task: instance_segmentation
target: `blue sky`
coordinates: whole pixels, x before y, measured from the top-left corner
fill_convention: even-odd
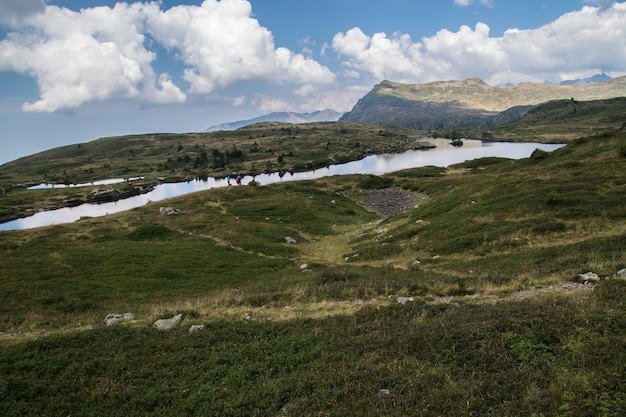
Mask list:
[[[177,0],[119,2],[110,0],[0,0],[0,164],[56,146],[90,141],[100,137],[140,133],[201,131],[215,124],[250,118],[274,111],[350,110],[357,100],[383,79],[411,83],[478,77],[493,85],[526,82],[553,82],[588,77],[602,71],[614,77],[626,74],[626,3],[607,0],[345,0]]]

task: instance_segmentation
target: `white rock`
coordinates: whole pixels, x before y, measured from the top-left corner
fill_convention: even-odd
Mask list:
[[[153,328],[157,329],[158,330],[168,330],[176,326],[182,319],[182,313],[180,313],[171,318],[167,319],[160,319],[153,323]]]

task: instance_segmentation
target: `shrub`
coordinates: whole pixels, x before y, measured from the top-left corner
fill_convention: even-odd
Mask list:
[[[145,225],[142,225],[138,227],[130,233],[128,235],[128,239],[133,240],[140,241],[144,240],[167,239],[172,237],[176,232],[162,225],[154,224],[149,224]]]
[[[364,189],[378,189],[389,188],[393,183],[393,179],[389,177],[382,177],[374,175],[367,175],[358,182],[358,187]]]

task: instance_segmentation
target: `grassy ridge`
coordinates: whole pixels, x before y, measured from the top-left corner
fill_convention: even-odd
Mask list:
[[[473,415],[618,416],[626,406],[626,343],[626,283],[613,278],[592,289],[569,294],[557,290],[587,270],[609,277],[626,265],[626,179],[626,134],[616,132],[576,140],[552,153],[537,151],[527,160],[480,159],[448,168],[421,167],[379,177],[347,176],[265,186],[215,189],[167,201],[183,214],[163,217],[155,204],[104,217],[39,229],[3,232],[0,244],[0,382],[1,415],[259,415]],[[401,215],[382,216],[359,205],[369,189],[383,186],[412,193],[417,206]],[[150,329],[153,320],[183,312],[183,324],[169,333]],[[135,312],[133,321],[109,329],[101,321],[107,313]],[[537,287],[553,289],[525,299],[516,295]],[[188,335],[189,324],[205,324],[206,330]],[[412,296],[415,301],[400,304],[388,296]]]

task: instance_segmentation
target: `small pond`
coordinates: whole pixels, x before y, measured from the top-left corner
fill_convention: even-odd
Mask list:
[[[247,184],[253,179],[261,185],[281,182],[307,180],[336,175],[359,174],[371,174],[378,175],[410,168],[429,166],[438,166],[443,167],[483,157],[503,157],[513,159],[527,158],[537,149],[552,151],[565,145],[558,144],[519,143],[505,142],[484,142],[476,140],[463,140],[463,146],[456,147],[451,145],[448,139],[428,139],[437,147],[430,149],[409,151],[399,154],[391,154],[371,155],[360,160],[331,166],[307,172],[279,174],[280,173],[262,174],[253,177],[244,177],[243,184]],[[153,202],[213,188],[228,186],[225,179],[208,178],[207,180],[195,180],[178,183],[167,183],[158,185],[151,192],[113,202],[96,204],[88,203],[74,207],[40,212],[28,217],[7,222],[0,224],[0,230],[18,230],[72,222],[84,217],[97,217],[131,209]]]

